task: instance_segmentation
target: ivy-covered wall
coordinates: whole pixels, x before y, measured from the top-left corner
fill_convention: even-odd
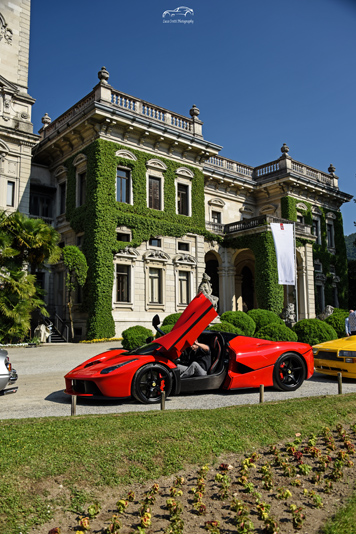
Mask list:
[[[85,205],[76,208],[76,170],[73,164],[74,156],[64,163],[68,170],[67,181],[67,193],[66,216],[75,232],[84,232],[83,249],[89,266],[87,282],[85,290],[85,306],[88,311],[87,339],[111,337],[116,333],[112,313],[113,263],[113,254],[126,246],[127,242],[119,242],[116,238],[116,227],[127,226],[132,230],[132,240],[129,246],[138,246],[152,237],[161,235],[180,237],[189,232],[203,235],[209,239],[221,240],[221,238],[205,230],[204,186],[204,177],[199,169],[185,164],[194,174],[191,185],[191,217],[176,214],[176,193],[175,189],[176,171],[182,164],[157,156],[153,159],[162,160],[168,169],[164,172],[164,211],[154,210],[147,207],[146,188],[147,161],[154,158],[150,154],[129,148],[136,157],[137,161],[115,156],[117,150],[128,148],[115,143],[103,140],[97,140],[80,152],[87,156],[86,199]],[[121,165],[131,169],[133,197],[133,205],[116,202],[116,168]]]
[[[284,292],[283,286],[278,284],[277,263],[272,233],[266,231],[258,234],[244,236],[232,238],[226,238],[224,245],[231,248],[240,249],[247,248],[251,249],[255,257],[255,288],[258,307],[272,311],[280,315],[283,308]]]
[[[336,273],[340,280],[337,285],[339,302],[339,306],[343,308],[348,308],[348,272],[346,246],[344,237],[342,216],[340,212],[324,208],[320,208],[321,214],[321,244],[313,244],[313,254],[314,260],[319,260],[323,268],[323,273],[327,279],[325,286],[325,303],[330,304],[333,300],[333,274],[330,273],[330,265],[334,265]],[[288,196],[281,199],[282,218],[289,219],[293,221],[297,220],[297,204],[300,200]],[[328,250],[327,243],[326,213],[331,213],[335,215],[334,224],[335,254],[331,254]],[[312,205],[303,200],[303,204],[306,206],[307,210],[298,210],[303,215],[305,224],[312,225],[313,216],[312,215]]]

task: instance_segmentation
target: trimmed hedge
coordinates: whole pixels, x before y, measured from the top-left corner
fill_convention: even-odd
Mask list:
[[[332,315],[326,318],[325,321],[328,324],[333,327],[336,332],[338,337],[341,338],[346,336],[345,325],[345,320],[348,316],[350,311],[337,308],[335,308]]]
[[[244,335],[248,336],[252,336],[256,329],[256,324],[252,318],[246,313],[241,311],[227,311],[222,314],[221,317],[222,322],[226,322],[231,324],[240,329]]]
[[[177,324],[176,323],[182,314],[183,313],[173,313],[165,317],[162,323],[162,326],[171,325]]]
[[[167,325],[162,325],[160,328],[164,333],[165,334],[169,333],[173,328],[174,326],[174,324],[165,324]],[[155,336],[156,339],[160,337],[162,337],[160,333],[158,331]]]
[[[335,339],[338,337],[334,328],[325,322],[318,319],[304,319],[294,324],[293,331],[298,335],[298,341],[314,345]]]
[[[148,337],[153,337],[153,334],[151,330],[138,325],[130,327],[122,332],[122,347],[126,350],[132,350],[145,344]]]
[[[284,322],[278,315],[271,311],[263,309],[252,309],[247,312],[247,315],[255,322],[256,326],[256,333],[262,328],[272,323],[275,324],[279,324],[284,325]]]
[[[227,322],[223,321],[224,322],[214,324],[209,326],[206,330],[212,331],[216,331],[227,332],[240,335],[246,335],[241,329]]]
[[[298,337],[296,333],[285,325],[274,323],[261,328],[258,332],[254,337],[256,338],[274,341],[291,341],[295,342],[298,341]]]

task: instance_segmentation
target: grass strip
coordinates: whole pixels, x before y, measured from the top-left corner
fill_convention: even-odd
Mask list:
[[[320,534],[356,534],[356,494],[354,494],[349,500],[346,506],[341,509],[337,512],[333,518],[330,518],[322,529]]]
[[[0,421],[0,496],[0,532],[26,534],[34,525],[46,522],[57,505],[69,509],[72,503],[60,501],[43,488],[56,487],[59,483],[71,490],[72,495],[77,501],[89,499],[92,488],[113,487],[140,482],[175,473],[189,464],[213,463],[219,455],[230,452],[245,453],[288,439],[298,431],[305,435],[320,432],[323,427],[355,422],[356,404],[356,394],[345,395],[297,399],[261,404],[230,407],[212,410],[160,411],[141,413],[130,413],[110,415],[7,420]]]

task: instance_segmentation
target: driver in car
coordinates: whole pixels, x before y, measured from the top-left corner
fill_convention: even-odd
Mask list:
[[[196,340],[189,349],[185,350],[183,354],[182,361],[187,361],[188,365],[177,364],[177,366],[181,374],[181,378],[185,378],[195,376],[206,376],[211,364],[211,354],[209,346],[205,344],[201,343]]]

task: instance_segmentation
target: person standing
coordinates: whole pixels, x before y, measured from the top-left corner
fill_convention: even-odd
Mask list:
[[[349,311],[349,315],[345,320],[345,328],[347,336],[354,335],[356,335],[356,311],[352,310]]]

